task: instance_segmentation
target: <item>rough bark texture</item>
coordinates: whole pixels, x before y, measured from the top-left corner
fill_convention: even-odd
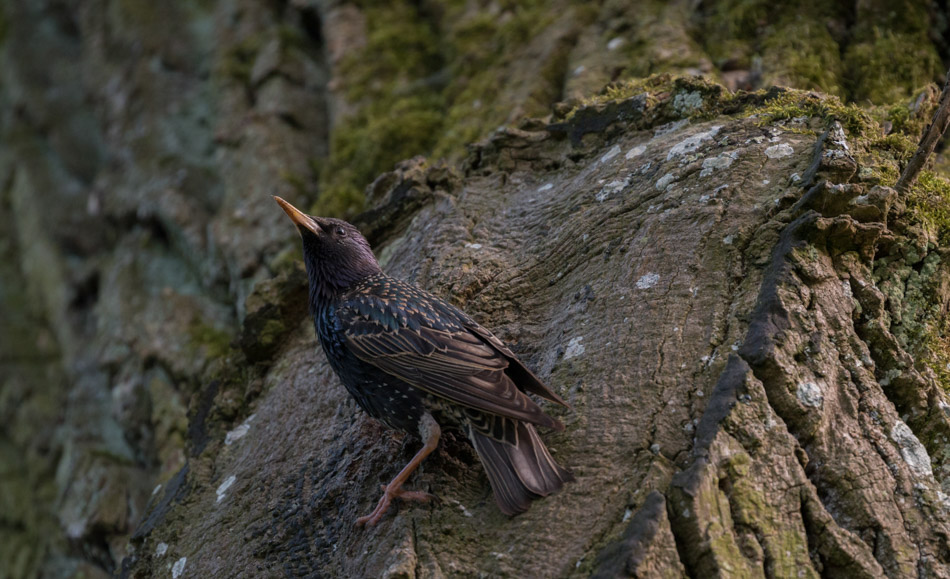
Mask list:
[[[933,173],[904,198],[888,188],[935,105],[935,91],[868,115],[831,97],[779,89],[735,94],[705,80],[663,77],[619,84],[593,99],[604,83],[663,71],[708,73],[732,88],[787,82],[858,99],[906,99],[940,74],[943,45],[928,36],[945,9],[863,1],[841,11],[803,0],[773,25],[766,2],[523,3],[523,8],[455,2],[0,2],[0,484],[0,576],[27,577],[438,576],[947,576],[950,409],[941,385],[950,375],[944,316],[950,297],[947,220]],[[305,283],[294,233],[270,194],[319,208],[368,209],[355,219],[374,244],[385,269],[456,302],[501,337],[573,408],[547,408],[568,427],[544,441],[579,480],[512,520],[499,513],[472,448],[450,435],[409,484],[440,497],[433,505],[399,505],[374,529],[352,527],[420,444],[366,419],[332,376],[305,316]],[[362,199],[361,186],[400,159],[422,151],[447,155],[458,164],[414,158],[377,177]],[[880,66],[914,46],[910,64]]]

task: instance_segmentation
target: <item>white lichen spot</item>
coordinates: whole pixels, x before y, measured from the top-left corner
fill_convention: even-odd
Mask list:
[[[718,133],[722,126],[712,126],[708,131],[698,133],[685,139],[671,148],[666,159],[671,160],[676,157],[685,155],[696,151],[704,143],[713,139]]]
[[[252,414],[240,425],[226,434],[225,443],[226,445],[230,445],[242,438],[247,434],[250,428],[250,424],[257,414]]]
[[[688,125],[689,123],[689,119],[681,119],[676,121],[664,124],[654,129],[654,138],[676,131]]]
[[[664,190],[676,179],[671,173],[667,173],[660,178],[656,183],[655,186],[657,190]]]
[[[797,392],[797,396],[802,405],[819,408],[823,405],[823,395],[819,386],[813,382],[803,382],[798,385]]]
[[[548,191],[554,188],[554,184],[552,183],[548,183],[544,185],[543,185],[536,190],[538,193]]]
[[[891,433],[891,437],[898,446],[902,456],[912,472],[919,477],[929,477],[933,476],[931,461],[929,456],[925,448],[904,421],[897,421],[894,426]]]
[[[160,557],[164,555],[167,551],[168,547],[167,543],[161,542],[156,546],[155,555],[156,557]]]
[[[236,482],[236,475],[231,475],[224,481],[220,484],[216,491],[217,497],[216,502],[220,503],[224,499],[226,495],[227,490]]]
[[[639,145],[629,150],[625,155],[626,160],[630,160],[643,154],[646,150],[646,145]]]
[[[898,368],[893,368],[884,373],[883,377],[879,379],[879,384],[886,387],[896,378],[900,376],[903,372]]]
[[[187,559],[185,556],[176,561],[172,568],[172,579],[178,579],[183,574],[185,567]]]
[[[840,122],[836,121],[832,125],[829,137],[832,143],[846,153],[850,151],[845,132]]]
[[[703,107],[703,102],[702,95],[697,91],[686,93],[679,93],[675,95],[673,103],[674,110],[682,114],[688,114],[700,109]]]
[[[653,273],[649,273],[640,277],[636,283],[636,289],[649,289],[655,286],[658,282],[660,278],[659,274]]]
[[[617,156],[621,151],[620,145],[615,145],[610,149],[601,157],[600,162],[605,163],[610,160]]]
[[[734,151],[726,153],[723,153],[715,157],[704,159],[702,166],[702,170],[700,173],[700,177],[706,177],[712,174],[714,171],[730,167],[737,157],[737,153]]]
[[[226,434],[225,445],[231,445],[236,441],[242,438],[246,435],[249,430],[249,425],[243,424],[230,431]]]
[[[577,336],[570,340],[567,345],[563,356],[565,360],[582,355],[585,350],[585,346],[582,344],[583,336]]]
[[[613,180],[603,186],[600,192],[595,195],[595,199],[599,202],[603,202],[612,195],[622,191],[628,184],[628,182],[624,180]]]
[[[823,152],[822,157],[827,160],[831,161],[839,159],[844,159],[849,157],[849,153],[844,150],[835,149],[831,149]]]
[[[732,245],[735,239],[735,235],[731,234],[726,236],[722,240],[724,244],[728,245]]]
[[[622,47],[626,42],[625,38],[620,37],[616,37],[612,39],[607,43],[607,49],[610,51],[614,51]]]
[[[74,539],[78,539],[84,536],[86,532],[86,520],[84,519],[79,521],[74,521],[69,524],[66,529],[66,533],[69,538]]]

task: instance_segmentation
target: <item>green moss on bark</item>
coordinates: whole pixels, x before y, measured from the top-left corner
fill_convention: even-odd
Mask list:
[[[869,39],[850,44],[844,58],[844,70],[851,98],[858,103],[868,101],[878,104],[892,103],[912,96],[915,91],[929,83],[940,80],[944,72],[938,53],[924,31],[914,34],[903,34],[875,28],[869,35]]]
[[[766,85],[774,84],[792,86],[802,89],[818,90],[840,97],[845,96],[845,90],[841,80],[841,63],[838,45],[829,32],[827,26],[811,18],[803,19],[797,14],[782,19],[763,41],[763,74]]]
[[[430,21],[411,2],[365,2],[363,7],[369,32],[364,49],[345,58],[341,65],[340,77],[347,100],[357,106],[357,113],[342,120],[331,133],[330,157],[321,168],[320,177],[321,193],[312,211],[326,215],[351,216],[363,208],[363,190],[379,173],[390,170],[397,161],[419,154],[430,152],[442,129],[444,103],[434,77],[442,67],[437,35]]]
[[[188,330],[192,347],[203,349],[205,358],[210,360],[223,357],[228,354],[230,349],[231,335],[227,332],[219,328],[212,326],[195,318],[189,326]]]
[[[907,196],[908,207],[944,247],[950,242],[950,180],[931,171],[922,171],[916,183]]]

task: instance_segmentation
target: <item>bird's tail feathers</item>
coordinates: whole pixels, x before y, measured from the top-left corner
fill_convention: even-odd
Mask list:
[[[564,484],[575,480],[571,472],[559,466],[551,456],[535,429],[531,424],[513,420],[517,426],[517,444],[513,445],[484,435],[474,430],[470,431],[470,439],[486,470],[499,508],[507,515],[515,515],[527,510],[532,500],[547,496],[559,490]]]

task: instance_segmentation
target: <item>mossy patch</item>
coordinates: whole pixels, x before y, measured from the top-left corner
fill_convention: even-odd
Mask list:
[[[802,89],[819,90],[840,97],[844,97],[845,89],[841,81],[841,64],[838,45],[832,37],[824,23],[817,24],[814,19],[799,19],[796,15],[783,19],[763,41],[763,74],[767,83],[793,86]]]
[[[724,70],[760,70],[765,85],[789,85],[797,88],[818,90],[844,98],[845,88],[842,83],[840,49],[829,28],[829,23],[844,22],[848,19],[848,8],[837,3],[823,2],[819,0],[800,0],[783,4],[783,10],[776,12],[773,3],[763,0],[727,0],[720,2],[702,4],[696,17],[702,45],[717,66]]]
[[[448,2],[436,12],[411,2],[361,2],[368,28],[367,45],[358,53],[349,55],[341,65],[339,76],[346,99],[356,107],[356,112],[339,123],[332,133],[330,159],[320,164],[321,192],[313,210],[322,214],[348,216],[363,208],[363,189],[382,172],[391,170],[396,162],[421,154],[456,159],[464,155],[466,146],[500,125],[514,121],[513,115],[546,114],[560,93],[571,45],[559,42],[547,51],[540,68],[526,82],[524,72],[510,69],[524,49],[559,17],[543,0],[523,2],[500,1],[487,10],[472,10],[468,2]],[[522,90],[504,90],[511,83],[526,83]],[[514,101],[498,97],[512,92]]]
[[[789,89],[778,93],[772,98],[766,99],[761,106],[751,108],[745,114],[749,116],[756,116],[762,125],[766,125],[797,118],[821,118],[827,128],[836,120],[851,136],[859,136],[871,133],[876,124],[867,111],[853,104],[845,104],[835,96],[828,96],[808,91]]]
[[[194,319],[188,326],[188,333],[191,345],[194,347],[203,349],[206,358],[211,359],[220,358],[226,356],[230,350],[231,335],[227,332],[219,328],[210,325],[198,319]]]
[[[725,1],[709,3],[696,17],[704,22],[703,46],[718,67],[727,64],[737,67],[751,68],[753,40],[769,17],[771,4],[763,0],[725,0]]]
[[[320,194],[312,211],[320,214],[350,217],[363,208],[363,189],[381,172],[390,170],[397,161],[430,151],[441,132],[444,104],[437,85],[431,79],[442,67],[437,36],[431,23],[415,4],[407,2],[365,2],[363,7],[368,25],[367,43],[363,50],[347,56],[341,64],[340,77],[347,100],[358,106],[358,113],[344,119],[331,133],[330,157],[320,168]]]
[[[391,170],[398,161],[431,151],[441,130],[443,120],[440,97],[432,94],[419,94],[412,96],[398,97],[386,104],[378,103],[370,105],[345,121],[333,132],[331,139],[331,157],[321,171],[321,193],[312,210],[313,214],[351,216],[363,208],[363,188],[370,183],[382,172]]]
[[[218,63],[216,73],[220,76],[234,80],[242,84],[249,84],[255,58],[262,47],[265,39],[262,34],[252,34],[228,49]]]
[[[939,55],[924,31],[914,34],[903,34],[874,28],[866,41],[853,43],[849,46],[844,58],[844,71],[851,98],[857,102],[869,101],[878,104],[892,103],[912,96],[914,90],[942,78],[944,71]]]
[[[501,2],[491,10],[472,11],[466,2],[451,2],[443,18],[444,39],[451,77],[444,93],[447,104],[445,130],[436,147],[435,155],[452,158],[462,154],[465,146],[500,125],[514,120],[511,116],[515,111],[527,115],[544,115],[560,96],[560,87],[571,47],[563,42],[556,47],[533,73],[536,81],[523,102],[515,103],[499,98],[505,85],[524,82],[511,68],[521,51],[539,34],[552,24],[556,16],[544,1],[532,0],[527,2]]]
[[[907,196],[908,207],[925,226],[929,228],[943,247],[950,243],[950,180],[943,177],[931,171],[922,171],[916,183]]]
[[[658,74],[643,78],[626,80],[610,84],[600,93],[587,98],[566,113],[564,119],[570,121],[581,109],[598,107],[613,102],[627,100],[641,95],[645,97],[644,108],[649,109],[664,103],[670,103],[670,118],[704,118],[712,114],[718,114],[721,105],[732,98],[721,85],[699,76],[689,76],[677,77],[667,74]]]

